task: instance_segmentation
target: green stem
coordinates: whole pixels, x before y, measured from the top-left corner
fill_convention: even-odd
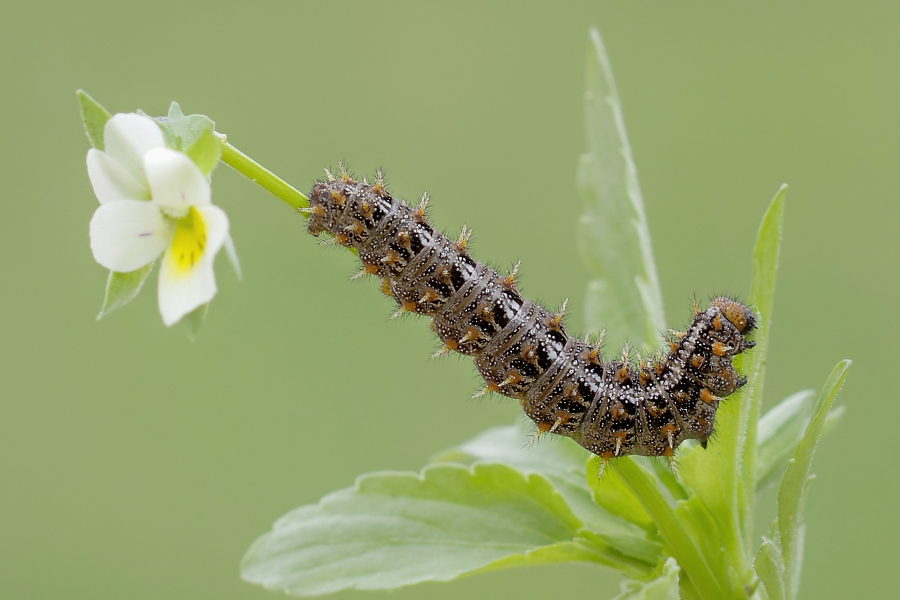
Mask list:
[[[723,587],[700,550],[691,538],[679,518],[663,496],[650,473],[629,456],[615,462],[612,466],[623,478],[655,522],[663,539],[667,544],[698,596],[704,600],[717,600],[728,597]]]
[[[307,196],[243,153],[230,144],[225,142],[222,149],[221,161],[228,165],[252,181],[261,186],[295,210],[310,206]]]

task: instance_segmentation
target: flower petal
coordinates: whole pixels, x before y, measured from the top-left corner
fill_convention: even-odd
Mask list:
[[[146,184],[147,180],[144,170],[144,155],[153,148],[163,148],[165,144],[162,132],[154,120],[149,117],[132,113],[119,113],[110,118],[104,128],[104,140],[105,152],[118,162],[139,182]]]
[[[94,212],[90,225],[91,248],[96,261],[105,267],[118,272],[129,272],[149,263],[159,256],[168,245],[172,235],[172,226],[162,215],[158,207],[151,203],[138,200],[121,200],[103,204]]]
[[[96,196],[101,204],[117,200],[129,199],[134,200],[150,200],[150,192],[147,186],[139,182],[120,164],[103,151],[90,148],[87,158],[87,170]]]
[[[190,206],[210,206],[210,185],[207,179],[187,155],[167,148],[153,149],[145,155],[144,162],[149,184],[154,202],[173,214],[179,216],[185,214]]]
[[[213,263],[209,261],[196,264],[190,274],[184,277],[170,277],[171,271],[166,269],[161,269],[158,288],[158,300],[160,313],[166,326],[170,326],[178,322],[184,316],[200,306],[211,301],[217,291],[213,269]],[[168,261],[168,256],[162,262]]]
[[[171,254],[171,247],[167,249],[161,265],[158,292],[159,309],[166,327],[176,323],[183,317],[200,306],[211,301],[217,291],[213,267],[215,255],[221,248],[228,234],[229,223],[224,211],[214,206],[205,206],[196,209],[203,221],[206,237],[206,244],[200,257],[187,273],[176,266],[177,261]]]
[[[229,221],[225,212],[217,206],[210,205],[197,208],[204,221],[206,228],[207,243],[204,253],[212,260],[224,244],[229,232]]]

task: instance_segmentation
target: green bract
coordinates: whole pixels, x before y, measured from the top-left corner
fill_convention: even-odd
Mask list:
[[[113,271],[109,272],[102,308],[97,316],[98,320],[115,310],[127,304],[137,296],[153,267],[153,262],[133,271],[124,273]]]
[[[84,126],[89,139],[93,147],[99,150],[104,150],[104,140],[103,133],[106,122],[111,118],[111,114],[91,97],[81,89],[76,92],[78,98]]]
[[[167,117],[160,120],[163,131],[166,138],[167,146],[187,154],[204,174],[209,175],[217,164],[222,154],[223,138],[215,134],[215,123],[207,116],[198,114],[184,116],[177,102],[172,102]]]

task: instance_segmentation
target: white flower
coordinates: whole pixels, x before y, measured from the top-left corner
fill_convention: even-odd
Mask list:
[[[150,264],[162,254],[158,290],[159,309],[165,324],[170,326],[198,307],[211,301],[217,290],[213,269],[214,258],[228,237],[229,222],[223,210],[211,204],[209,181],[187,155],[165,147],[163,133],[150,117],[133,114],[116,114],[106,124],[104,130],[104,151],[90,149],[87,158],[88,173],[100,206],[93,215],[90,225],[91,248],[97,262],[113,271],[130,272]]]

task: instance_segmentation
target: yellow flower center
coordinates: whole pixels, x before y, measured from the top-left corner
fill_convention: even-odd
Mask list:
[[[179,274],[186,274],[191,271],[202,255],[206,244],[206,230],[205,225],[200,214],[194,207],[190,207],[188,213],[177,221],[173,238],[168,255],[168,266]]]

